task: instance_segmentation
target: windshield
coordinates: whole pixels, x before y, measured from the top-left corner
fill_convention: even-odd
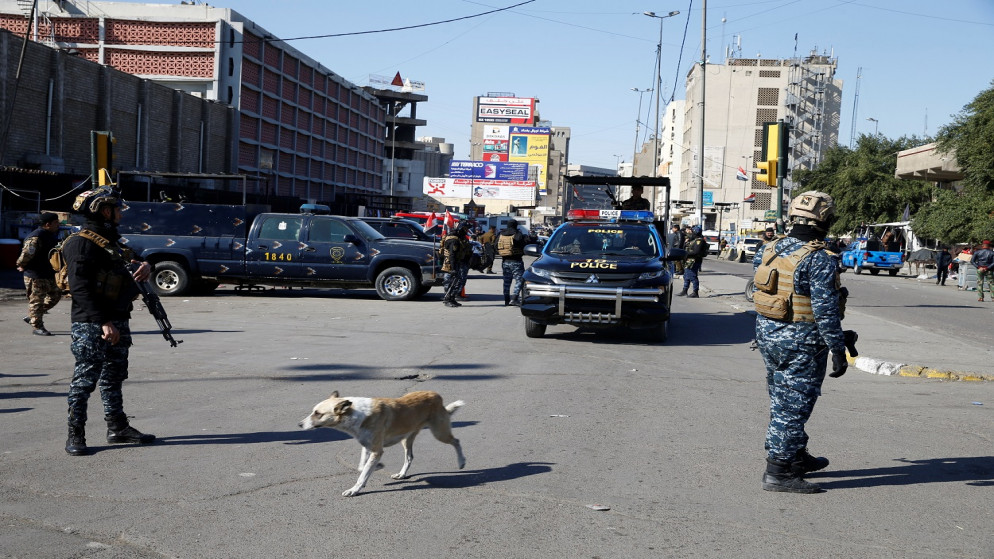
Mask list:
[[[554,255],[574,255],[586,257],[619,256],[626,256],[643,258],[661,256],[655,237],[646,225],[607,223],[605,224],[572,224],[559,229],[547,242],[545,252]]]

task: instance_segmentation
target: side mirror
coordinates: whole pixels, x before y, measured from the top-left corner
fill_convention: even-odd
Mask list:
[[[537,257],[540,256],[539,246],[535,244],[528,244],[523,249],[525,255]]]
[[[686,250],[677,248],[672,248],[664,259],[666,261],[678,261],[686,259]]]
[[[352,234],[348,234],[343,238],[344,242],[354,244],[352,245],[357,245],[361,244],[360,240],[359,239],[356,235]]]

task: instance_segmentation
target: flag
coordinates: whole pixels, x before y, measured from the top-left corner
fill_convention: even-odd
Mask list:
[[[750,194],[744,198],[744,202],[746,202],[750,203],[755,202],[756,198],[756,193],[752,193]]]
[[[432,212],[427,219],[424,226],[424,231],[429,231],[440,223],[438,216],[433,212]]]
[[[573,193],[575,198],[576,198],[581,202],[585,202],[584,198],[580,195],[576,186],[573,186]]]
[[[455,219],[453,215],[447,210],[444,215],[443,222],[443,231],[446,233],[454,229],[455,227]]]
[[[906,206],[902,215],[902,221],[910,221],[910,205],[906,203]]]
[[[403,80],[399,71],[398,71],[395,76],[391,82],[391,85],[396,86],[403,86],[404,84]]]
[[[740,166],[737,170],[737,174],[736,176],[737,180],[746,181],[748,180],[748,176],[744,168]]]

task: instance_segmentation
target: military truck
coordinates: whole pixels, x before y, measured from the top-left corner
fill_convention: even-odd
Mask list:
[[[322,287],[354,289],[373,288],[383,300],[411,300],[424,294],[443,281],[432,243],[405,239],[388,239],[358,218],[330,215],[327,206],[304,204],[299,214],[270,212],[266,205],[228,205],[161,202],[126,202],[123,208],[120,230],[124,243],[154,265],[151,282],[156,292],[165,296],[176,296],[196,292],[211,292],[223,283],[236,285],[236,289],[264,286]]]

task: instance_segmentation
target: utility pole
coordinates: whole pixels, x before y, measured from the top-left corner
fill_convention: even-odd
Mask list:
[[[696,217],[699,225],[704,229],[703,206],[704,175],[705,135],[706,63],[707,65],[706,42],[706,24],[707,0],[703,0],[702,10],[701,65],[700,79],[701,83],[700,116],[699,145],[699,162],[698,166],[699,182],[696,204]]]

